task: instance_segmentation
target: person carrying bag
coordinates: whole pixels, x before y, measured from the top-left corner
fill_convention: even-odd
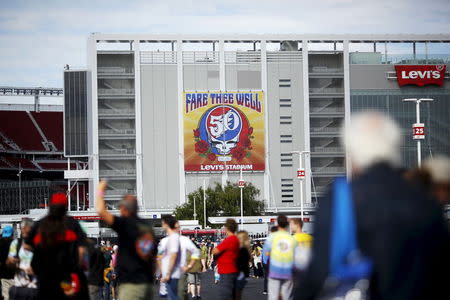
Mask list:
[[[368,299],[369,280],[372,270],[372,262],[360,253],[357,241],[356,232],[356,219],[352,197],[351,186],[343,176],[336,179],[333,185],[332,214],[329,258],[330,264],[329,273],[324,285],[319,295],[318,300],[344,299],[361,300]]]
[[[30,219],[23,219],[21,223],[21,238],[14,239],[9,250],[7,264],[15,273],[13,286],[9,289],[9,300],[33,300],[37,299],[38,290],[37,289],[37,280],[31,269],[31,261],[33,257],[33,252],[28,250],[25,246],[23,240],[28,235],[34,222]]]

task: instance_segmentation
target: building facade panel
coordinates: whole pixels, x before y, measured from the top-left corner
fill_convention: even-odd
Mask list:
[[[184,36],[122,35],[97,35],[91,38],[89,51],[97,54],[90,65],[95,81],[92,93],[98,112],[92,104],[94,120],[98,125],[98,132],[91,133],[89,149],[98,143],[99,165],[91,164],[100,177],[108,178],[114,187],[110,194],[125,190],[132,193],[136,188],[136,164],[141,158],[136,152],[136,146],[142,139],[142,180],[144,208],[168,212],[184,201],[187,194],[201,187],[206,177],[208,187],[225,181],[238,182],[238,172],[218,173],[184,173],[183,127],[180,104],[182,91],[264,91],[266,106],[266,172],[245,173],[244,178],[261,189],[260,200],[264,200],[269,212],[284,211],[300,212],[300,182],[296,177],[299,161],[297,151],[311,150],[303,159],[303,166],[310,167],[306,172],[309,177],[307,188],[302,184],[304,202],[309,207],[325,195],[334,177],[347,174],[345,154],[340,142],[339,128],[344,121],[351,121],[351,113],[369,109],[377,109],[388,113],[398,121],[403,131],[403,167],[414,167],[416,162],[415,143],[411,138],[411,125],[414,121],[414,104],[401,102],[404,97],[434,97],[434,102],[422,105],[422,120],[426,125],[427,135],[422,147],[423,156],[440,153],[449,154],[449,96],[450,84],[448,72],[443,86],[399,87],[395,77],[393,60],[388,60],[379,52],[348,52],[351,43],[425,42],[450,42],[449,35],[418,36],[414,35],[326,36],[295,35],[198,37]],[[132,51],[98,51],[95,44],[105,40],[114,43],[130,40]],[[144,43],[168,43],[177,44],[178,51],[138,51],[144,48]],[[184,51],[183,46],[186,40],[212,44],[211,51]],[[431,60],[399,59],[394,62],[409,65],[448,62],[448,58],[440,60]],[[224,51],[237,42],[253,43],[253,50]],[[134,74],[135,51],[140,55],[140,77]],[[326,50],[312,51],[316,43],[331,44]],[[266,51],[266,42],[280,45],[279,50]],[[137,115],[142,119],[141,128],[135,128]],[[106,198],[113,206],[119,196]],[[309,49],[304,60],[302,49]],[[140,89],[141,93],[134,91],[134,85]],[[141,109],[136,106],[135,101],[140,101]],[[141,85],[134,84],[137,77]],[[309,132],[305,132],[305,126],[309,126]],[[96,152],[92,151],[94,162]]]

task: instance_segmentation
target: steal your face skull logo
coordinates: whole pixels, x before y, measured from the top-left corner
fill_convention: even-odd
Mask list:
[[[209,112],[206,118],[205,127],[208,134],[208,141],[214,150],[214,147],[219,155],[226,155],[230,154],[231,150],[236,147],[236,146],[239,141],[239,136],[242,129],[242,120],[238,112],[233,108],[225,106],[218,106]]]
[[[198,133],[199,138],[209,144],[211,153],[222,156],[227,156],[231,155],[233,151],[240,143],[243,135],[247,136],[249,124],[247,119],[241,111],[231,106],[225,105],[219,105],[210,109],[204,113],[199,122]]]

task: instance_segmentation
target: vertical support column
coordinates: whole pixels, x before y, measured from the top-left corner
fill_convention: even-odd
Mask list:
[[[178,157],[179,161],[179,191],[180,199],[179,203],[182,204],[185,202],[186,195],[185,194],[185,184],[184,159],[184,141],[183,112],[183,99],[182,95],[184,90],[183,73],[183,64],[182,49],[183,43],[180,38],[176,43],[177,55],[176,53],[177,61],[177,78],[178,100],[178,145],[179,153]]]
[[[41,92],[37,89],[33,91],[34,95],[35,109],[36,112],[39,112],[40,110],[40,97],[39,92]]]
[[[417,156],[418,166],[416,167],[420,168],[421,166],[421,140],[419,139],[417,139]],[[416,100],[416,123],[419,124],[420,122],[420,99]]]
[[[311,170],[310,147],[310,118],[309,85],[309,61],[308,40],[302,40],[302,53],[303,83],[303,98],[304,104],[303,108],[304,128],[304,148],[301,150],[305,151],[304,161],[305,165],[305,179],[304,177],[305,187],[304,192],[307,196],[303,199],[306,199],[305,203],[311,203],[311,178],[312,174]],[[334,44],[336,47],[336,42]]]
[[[269,207],[271,206],[270,195],[273,194],[270,189],[272,185],[270,183],[271,178],[270,173],[270,163],[269,140],[269,130],[268,103],[267,88],[268,84],[267,73],[267,45],[265,40],[260,40],[261,56],[261,84],[262,90],[264,94],[264,100],[265,136],[265,162],[264,185],[264,199]]]
[[[226,90],[225,73],[225,66],[224,47],[224,40],[219,40],[219,73],[220,87],[220,91],[223,92]]]
[[[76,184],[76,188],[77,198],[76,197],[77,201],[77,209],[75,210],[79,211],[80,209],[80,205],[79,190],[79,183],[77,180]]]
[[[343,44],[343,55],[344,77],[344,110],[345,112],[344,123],[346,127],[350,126],[350,115],[351,111],[350,100],[350,74],[349,68],[350,70],[349,55],[349,41],[344,39]],[[348,178],[352,177],[351,176],[351,165],[349,160],[348,153],[345,153],[346,161],[346,173]]]
[[[95,196],[97,193],[97,186],[100,177],[98,155],[98,102],[97,79],[97,41],[94,34],[93,34],[88,38],[87,53],[87,64],[88,68],[91,72],[91,117],[92,121],[90,130],[88,130],[88,139],[92,149],[88,149],[92,159],[89,163],[89,167],[92,171],[93,178],[89,180],[89,208],[95,208]]]
[[[219,75],[220,91],[223,92],[226,90],[226,73],[225,75],[226,70],[225,65],[224,40],[220,40],[218,41],[219,45]],[[224,165],[225,169],[223,173],[222,174],[222,186],[223,188],[226,184],[228,180],[228,174],[227,163],[228,162],[224,161]]]
[[[385,64],[389,63],[388,62],[387,53],[387,43],[385,40],[384,45],[385,59]]]
[[[141,92],[141,83],[140,60],[140,40],[133,40],[134,56],[134,78],[135,100],[135,118],[136,146],[136,192],[141,209],[145,210],[146,206],[144,201],[143,188],[143,170],[142,147],[142,113],[141,109],[142,105]]]

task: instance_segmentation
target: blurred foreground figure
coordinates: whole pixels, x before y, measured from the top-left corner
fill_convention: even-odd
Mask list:
[[[427,159],[423,164],[423,169],[430,174],[431,184],[431,191],[434,197],[438,200],[441,205],[446,205],[450,204],[450,158],[440,155],[433,158]]]
[[[118,243],[119,249],[117,257],[117,264],[115,268],[119,284],[119,299],[134,300],[146,300],[152,298],[152,286],[154,270],[154,262],[156,251],[154,236],[151,226],[145,221],[138,217],[138,205],[136,197],[132,195],[125,195],[119,204],[120,216],[114,216],[107,210],[104,198],[104,192],[107,186],[107,181],[101,181],[98,186],[96,202],[97,212],[106,224],[110,225],[118,234]]]
[[[79,225],[78,221],[67,215],[68,200],[65,193],[57,193],[52,195],[49,206],[48,213],[45,217],[35,223],[31,231],[25,239],[28,250],[33,250],[34,253],[32,258],[31,267],[37,277],[38,285],[38,299],[81,299],[85,300],[89,299],[87,285],[87,281],[84,272],[88,266],[86,266],[86,246],[87,244],[86,235]]]
[[[395,168],[400,163],[400,148],[401,134],[396,124],[384,115],[372,112],[356,114],[352,117],[351,126],[343,131],[344,142],[352,168],[352,178],[351,190],[356,217],[357,242],[362,255],[370,259],[372,263],[369,292],[370,299],[390,299],[395,300],[410,299],[444,299],[449,267],[449,235],[439,205],[429,198],[423,190],[404,180]],[[312,255],[312,259],[306,274],[301,280],[296,299],[317,299],[331,271],[330,242],[333,238],[332,217],[336,212],[332,211],[333,194],[327,199],[321,202],[316,217]]]

